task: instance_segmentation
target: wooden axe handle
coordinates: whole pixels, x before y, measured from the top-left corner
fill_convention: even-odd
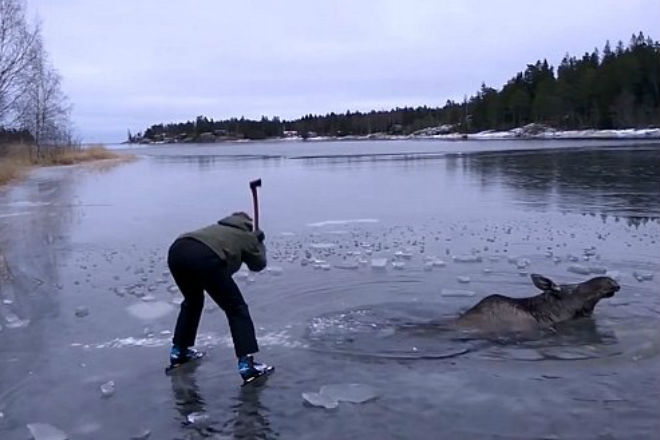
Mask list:
[[[253,201],[254,217],[254,221],[253,230],[259,230],[259,212],[258,199],[257,188],[261,186],[261,179],[257,179],[249,183],[252,195]]]

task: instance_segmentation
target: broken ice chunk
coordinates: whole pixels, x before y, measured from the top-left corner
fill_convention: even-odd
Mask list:
[[[89,315],[89,308],[85,306],[77,306],[74,312],[75,316],[81,318],[86,316]]]
[[[110,397],[114,394],[115,390],[115,385],[114,381],[111,380],[102,384],[100,387],[102,397],[106,398]]]
[[[237,280],[243,280],[243,281],[247,279],[249,274],[248,273],[247,271],[239,271],[234,274],[234,278]]]
[[[608,270],[604,267],[600,266],[589,266],[589,269],[590,273],[597,274],[605,274],[607,271]]]
[[[441,294],[442,296],[453,297],[470,297],[475,295],[475,291],[456,289],[443,289],[441,290]]]
[[[632,276],[640,282],[653,280],[653,274],[651,273],[634,271]]]
[[[589,247],[591,248],[585,248],[583,252],[585,256],[595,256],[596,254],[596,248],[593,246]]]
[[[210,418],[208,414],[203,412],[193,412],[189,414],[188,414],[186,418],[188,424],[193,424],[197,426],[202,426],[206,424],[208,424]]]
[[[361,384],[340,384],[326,385],[322,386],[319,393],[309,392],[302,393],[303,399],[311,405],[328,409],[332,409],[337,407],[340,401],[344,401],[354,403],[363,403],[375,399],[378,395],[375,389],[367,385]]]
[[[616,280],[616,281],[620,281],[623,275],[620,271],[612,270],[614,271],[607,271],[605,275]]]
[[[590,271],[588,267],[577,264],[573,264],[575,265],[571,265],[566,269],[570,272],[578,274],[587,275],[591,272]]]
[[[480,262],[482,261],[482,257],[477,255],[456,255],[452,257],[455,262],[468,263],[475,263]]]
[[[336,245],[333,243],[313,243],[309,245],[310,248],[318,250],[326,250],[335,248]]]
[[[333,400],[340,401],[344,401],[354,403],[363,403],[378,397],[378,395],[375,389],[368,385],[356,383],[349,383],[345,384],[341,384],[325,385],[321,387],[319,394],[324,395]]]
[[[137,434],[131,436],[131,440],[146,440],[150,437],[151,433],[151,431],[150,430],[145,428]]]
[[[386,269],[388,260],[386,259],[388,258],[375,258],[371,260],[371,267],[374,269],[378,269],[382,270]]]
[[[458,276],[457,279],[460,283],[470,283],[471,280],[469,276]]]
[[[152,302],[141,302],[127,307],[127,311],[132,315],[140,319],[149,320],[157,319],[167,315],[175,309],[169,304],[162,301],[156,301]]]
[[[303,392],[302,395],[303,399],[310,404],[317,407],[322,407],[328,409],[332,409],[338,407],[338,401],[320,393],[310,392]]]
[[[530,260],[526,258],[521,258],[516,261],[516,265],[518,269],[523,269],[527,268],[530,264]]]
[[[51,425],[44,423],[28,423],[27,427],[34,440],[68,440],[68,436],[64,432],[57,428]]]
[[[276,276],[282,275],[283,273],[283,268],[278,266],[270,266],[266,269],[269,274]]]
[[[6,324],[6,328],[15,329],[25,327],[29,325],[30,321],[29,319],[20,319],[16,314],[12,312],[8,312],[5,316]]]

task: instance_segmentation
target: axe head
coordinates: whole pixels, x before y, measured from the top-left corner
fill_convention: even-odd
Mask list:
[[[261,187],[262,183],[261,179],[260,178],[250,182],[249,185],[251,190],[255,190],[257,187]]]

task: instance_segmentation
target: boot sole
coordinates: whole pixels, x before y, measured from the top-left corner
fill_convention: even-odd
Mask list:
[[[190,359],[182,363],[176,364],[171,364],[165,368],[165,375],[169,375],[177,371],[182,371],[185,367],[198,362],[206,356],[206,352],[198,352],[199,354],[198,356]]]
[[[269,366],[264,372],[258,375],[245,380],[241,386],[243,387],[247,385],[254,384],[262,381],[259,379],[265,379],[266,378],[274,372],[275,368],[274,366]]]

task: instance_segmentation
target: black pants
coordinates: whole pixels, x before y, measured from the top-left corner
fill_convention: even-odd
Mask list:
[[[253,324],[246,304],[239,289],[228,272],[224,261],[208,247],[202,243],[192,238],[183,238],[175,241],[169,249],[168,260],[168,266],[178,286],[184,297],[177,320],[173,340],[174,344],[181,347],[189,347],[194,345],[204,302],[204,292],[205,290],[225,313],[228,321],[237,357],[257,352],[258,348]]]

